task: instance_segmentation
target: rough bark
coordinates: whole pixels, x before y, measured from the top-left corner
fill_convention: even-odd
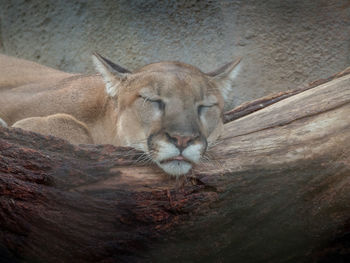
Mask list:
[[[217,145],[210,149],[207,156],[210,160],[196,167],[189,179],[180,182],[166,176],[155,166],[142,162],[143,154],[127,148],[117,148],[110,145],[89,145],[73,146],[62,140],[16,129],[0,128],[0,255],[3,262],[128,262],[136,261],[169,262],[335,262],[349,259],[350,181],[350,76],[347,71],[319,85],[261,99],[259,103],[253,102],[226,114],[225,132]]]

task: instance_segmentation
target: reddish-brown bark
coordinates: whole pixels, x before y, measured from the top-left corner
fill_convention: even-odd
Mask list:
[[[226,114],[228,122],[221,142],[211,150],[212,162],[195,167],[191,178],[178,181],[165,175],[155,166],[142,163],[142,153],[128,148],[119,148],[109,145],[88,145],[74,146],[63,140],[16,129],[0,128],[0,257],[3,262],[131,262],[136,261],[167,262],[230,262],[234,259],[238,262],[340,262],[349,258],[350,178],[350,119],[346,118],[350,112],[350,78],[344,72],[331,81],[306,92],[299,91],[262,99],[263,102],[253,102],[251,106],[263,104],[263,110],[257,111],[247,105]],[[291,94],[296,96],[275,103]],[[229,122],[244,114],[244,118]],[[264,107],[276,103],[273,107]]]

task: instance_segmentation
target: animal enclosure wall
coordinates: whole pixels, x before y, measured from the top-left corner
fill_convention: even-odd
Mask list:
[[[325,78],[344,69],[350,62],[350,5],[348,0],[307,0],[287,1],[277,0],[261,1],[257,0],[231,1],[184,1],[158,1],[154,0],[122,1],[105,0],[101,1],[86,0],[82,1],[39,1],[1,0],[0,5],[0,52],[10,55],[28,59],[66,71],[85,72],[94,72],[90,57],[93,51],[97,51],[125,67],[133,69],[148,63],[163,60],[178,60],[198,66],[205,71],[211,70],[233,58],[243,57],[242,70],[236,84],[232,105],[257,98],[275,91],[282,91],[319,78]]]

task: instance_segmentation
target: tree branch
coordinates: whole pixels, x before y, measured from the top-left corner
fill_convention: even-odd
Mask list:
[[[350,132],[350,76],[348,70],[321,84],[314,84],[305,89],[272,96],[245,105],[226,114],[225,131],[220,141],[208,153],[211,161],[196,167],[189,179],[179,182],[166,176],[156,166],[140,163],[141,153],[129,148],[119,148],[109,145],[89,145],[73,146],[63,140],[16,129],[0,128],[0,251],[2,258],[12,261],[65,262],[69,261],[92,262],[123,262],[144,261],[161,262],[166,257],[168,262],[201,261],[230,261],[233,257],[238,262],[288,262],[317,261],[327,258],[327,244],[331,244],[336,234],[343,235],[350,218]],[[337,254],[338,244],[332,253],[342,260],[350,253]],[[344,248],[345,241],[339,247]]]

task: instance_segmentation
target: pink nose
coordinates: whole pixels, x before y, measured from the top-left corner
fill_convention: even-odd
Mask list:
[[[186,148],[191,140],[194,138],[189,136],[183,136],[175,135],[171,137],[175,138],[176,142],[175,141],[176,146],[178,146],[180,148]]]
[[[167,133],[168,134],[166,134],[170,141],[176,145],[179,149],[184,149],[198,137],[196,136],[187,136],[175,135],[171,135]]]

